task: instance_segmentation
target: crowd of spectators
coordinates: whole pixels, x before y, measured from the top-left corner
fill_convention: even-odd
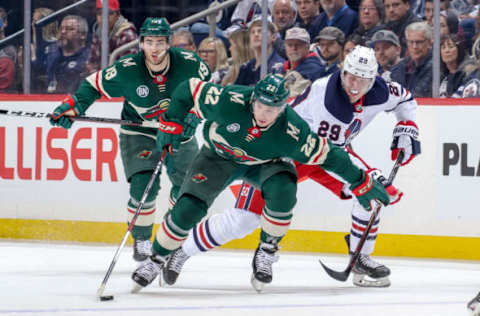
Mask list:
[[[432,97],[433,4],[433,0],[268,0],[267,47],[267,73],[279,73],[291,77],[290,89],[293,96],[299,94],[315,80],[340,70],[344,56],[357,45],[373,47],[379,66],[379,75],[386,79],[399,82],[417,97]],[[33,93],[53,93],[64,94],[74,92],[83,78],[101,68],[102,0],[97,0],[93,16],[97,17],[95,22],[90,28],[87,21],[91,18],[78,15],[67,15],[40,27],[32,26],[31,63]],[[215,37],[210,37],[208,23],[203,21],[175,30],[169,45],[195,52],[204,60],[212,72],[213,82],[224,85],[235,84],[254,85],[260,78],[262,31],[260,0],[242,0],[232,9],[225,24],[225,17],[218,23]],[[441,82],[438,93],[442,97],[470,97],[480,95],[480,43],[477,32],[480,28],[480,6],[472,0],[441,0],[440,5],[440,63]],[[7,45],[0,48],[0,92],[22,92],[23,50],[21,46]],[[108,0],[109,11],[108,22],[108,39],[109,55],[118,48],[137,39],[138,35],[136,26],[123,15],[118,0]],[[8,23],[8,12],[0,6],[0,40],[6,37],[4,30]],[[34,9],[32,20],[37,21],[51,14],[53,10],[45,6]],[[118,57],[138,52],[138,46],[133,46]]]

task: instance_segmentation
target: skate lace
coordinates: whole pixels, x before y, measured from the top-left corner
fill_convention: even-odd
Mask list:
[[[135,240],[135,246],[136,250],[139,254],[150,255],[151,253],[151,244],[150,240]]]
[[[273,253],[268,252],[262,248],[260,248],[255,258],[255,265],[256,263],[257,272],[261,272],[270,275],[272,274],[272,264],[278,261],[279,257]]]
[[[175,273],[180,273],[181,270],[184,264],[187,260],[190,257],[180,248],[179,250],[175,251],[172,257],[168,263],[168,270],[171,270],[177,272]]]
[[[153,279],[160,273],[161,269],[161,264],[158,264],[154,262],[149,258],[147,263],[143,265],[140,269],[138,269],[136,273],[144,278],[148,280],[152,280]]]
[[[361,264],[367,267],[375,269],[376,268],[382,265],[380,264],[375,261],[369,256],[361,254],[359,257],[359,262],[360,260]]]

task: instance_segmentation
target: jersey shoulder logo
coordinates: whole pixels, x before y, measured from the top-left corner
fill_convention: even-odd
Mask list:
[[[286,133],[289,135],[297,141],[299,140],[299,136],[300,130],[290,122],[288,122],[287,129]]]
[[[144,98],[148,96],[149,94],[149,88],[145,85],[140,85],[142,86],[137,87],[136,92],[139,97]]]

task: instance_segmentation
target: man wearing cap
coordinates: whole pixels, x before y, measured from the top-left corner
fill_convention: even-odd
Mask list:
[[[368,42],[368,45],[374,49],[376,58],[379,65],[378,73],[385,79],[389,79],[390,70],[396,65],[400,62],[401,47],[399,41],[398,36],[391,31],[387,30],[380,30],[375,33],[372,37],[371,41]]]
[[[154,18],[150,17],[145,20],[140,29],[140,53],[126,56],[105,69],[93,73],[86,78],[74,94],[65,98],[59,106],[54,109],[50,124],[68,129],[72,126],[73,122],[70,117],[83,115],[95,101],[103,96],[109,99],[116,97],[124,97],[121,115],[123,119],[140,122],[145,121],[158,121],[160,117],[169,107],[173,90],[182,82],[190,78],[196,78],[209,81],[211,77],[209,68],[196,54],[180,48],[170,47],[170,37],[172,33],[170,25],[165,18]],[[119,145],[125,177],[129,184],[129,196],[121,198],[127,202],[124,211],[129,222],[133,219],[148,183],[163,152],[156,150],[156,138],[158,129],[144,127],[121,125],[119,135]],[[172,185],[169,202],[173,204],[176,200],[179,188],[188,168],[198,150],[197,142],[193,134],[194,128],[198,122],[194,114],[187,116],[185,124],[192,128],[186,128],[181,135],[182,143],[177,152],[166,154],[164,162],[167,173]],[[159,181],[157,177],[141,209],[131,233],[134,240],[133,260],[140,261],[146,260],[151,253],[151,245],[150,241],[156,212],[156,199],[159,188]],[[80,196],[82,192],[76,192]]]
[[[294,27],[286,31],[285,44],[286,54],[288,58],[284,65],[285,77],[291,76],[292,83],[289,86],[290,96],[294,97],[298,95],[314,81],[324,75],[324,68],[320,61],[315,54],[309,50],[310,44],[310,37],[308,33],[304,28]]]
[[[134,25],[121,15],[120,11],[119,0],[108,0],[108,7],[109,11],[108,20],[108,36],[109,40],[108,44],[109,50],[109,55],[117,48],[138,38],[137,32]],[[87,65],[87,72],[90,73],[100,70],[101,64],[101,52],[102,8],[102,0],[96,0],[96,17],[97,21],[93,27],[93,33],[90,56]],[[119,57],[129,54],[133,54],[138,52],[137,46],[123,52]]]
[[[315,50],[321,61],[322,61],[325,68],[325,75],[333,74],[338,69],[338,64],[341,63],[343,46],[345,42],[345,36],[343,32],[339,29],[335,27],[325,27],[319,34],[315,39],[316,46]]]

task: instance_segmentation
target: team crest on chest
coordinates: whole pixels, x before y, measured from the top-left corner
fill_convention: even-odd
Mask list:
[[[236,123],[231,123],[233,124],[229,124],[226,128],[228,132],[233,133],[238,132],[240,129],[240,124]]]
[[[198,173],[192,176],[192,181],[196,183],[200,183],[206,181],[208,179],[205,175],[201,173]]]
[[[145,85],[140,85],[142,86],[137,87],[136,92],[139,97],[144,98],[148,96],[149,94],[149,88]]]
[[[362,122],[360,119],[356,118],[348,127],[344,134],[345,142],[344,144],[349,144],[353,139],[359,133],[361,128]]]

